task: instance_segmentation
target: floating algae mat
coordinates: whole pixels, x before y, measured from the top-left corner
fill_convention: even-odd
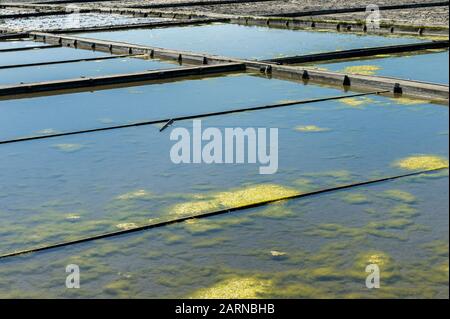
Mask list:
[[[0,19],[0,28],[6,28],[14,30],[25,30],[42,31],[55,29],[101,27],[119,25],[133,24],[148,23],[166,21],[172,19],[146,17],[133,17],[124,15],[116,14],[79,13],[77,14],[55,15],[48,16],[34,17],[23,19]]]
[[[318,64],[317,66],[331,71],[335,71],[347,73],[353,73],[369,75],[375,75],[393,77],[412,80],[445,84],[449,85],[449,73],[445,71],[449,66],[449,51],[444,52],[430,53],[425,54],[406,56],[390,56],[373,59],[361,59],[357,61],[353,61],[333,63]]]
[[[299,199],[271,205],[133,234],[0,261],[0,296],[4,298],[17,296],[28,297],[162,298],[429,298],[448,298],[448,208],[448,175],[437,178],[405,179],[358,189],[319,196],[315,200]],[[82,289],[66,289],[64,268],[69,264],[77,264],[82,270]],[[366,265],[377,263],[382,274],[381,289],[365,289]],[[366,203],[353,204],[346,201],[345,196],[352,193],[358,193],[368,198]],[[407,193],[414,201],[403,201],[386,195],[397,192]]]
[[[107,60],[87,61],[50,65],[28,67],[5,69],[0,69],[0,85],[12,85],[22,83],[28,83],[71,79],[83,77],[91,77],[141,72],[158,69],[168,69],[177,67],[177,65],[163,62],[156,60],[147,60],[136,58],[119,58]]]
[[[102,57],[111,55],[104,53],[85,50],[81,50],[70,48],[65,48],[63,47],[61,48],[41,49],[25,51],[13,52],[6,52],[0,53],[0,66],[5,66],[23,64],[50,62],[79,59]]]
[[[410,43],[420,41],[413,38],[400,38],[324,32],[315,32],[275,29],[263,27],[253,27],[230,24],[213,24],[209,25],[153,29],[148,30],[144,29],[112,32],[86,33],[78,35],[83,37],[115,41],[173,49],[193,51],[235,57],[254,59],[266,59],[287,56],[369,47]]]
[[[383,97],[372,97],[372,101],[363,108],[356,108],[339,101],[332,101],[202,119],[202,126],[223,129],[229,127],[279,127],[279,158],[277,175],[259,175],[260,164],[221,165],[193,164],[175,165],[170,158],[170,151],[175,142],[170,140],[171,127],[161,133],[158,125],[4,145],[0,146],[0,166],[2,170],[2,187],[0,191],[2,225],[0,229],[0,252],[91,235],[109,231],[132,228],[144,224],[263,201],[330,187],[411,172],[410,167],[419,163],[418,169],[440,167],[448,161],[448,107],[428,104],[405,106]],[[382,199],[398,202],[396,214],[414,215],[407,205],[417,202],[404,189],[394,188],[389,192],[383,192]],[[188,229],[193,233],[199,234],[214,231],[215,225],[201,224],[199,229],[195,224]],[[361,195],[345,198],[344,202],[360,205],[374,201]],[[329,129],[322,132],[298,131],[297,127],[311,125]],[[445,172],[413,179],[415,183],[447,176]],[[183,127],[192,132],[192,121],[174,122],[174,127]],[[406,222],[400,218],[393,224],[399,228]],[[271,94],[263,98],[273,97],[275,91],[261,90]],[[0,105],[0,109],[17,109],[6,105]],[[31,114],[27,125],[36,119]],[[386,147],[385,140],[390,140],[390,148]],[[272,217],[280,216],[280,212],[276,212]],[[19,115],[28,113],[22,109]],[[274,247],[273,251],[284,252]],[[287,210],[283,216],[291,215]],[[223,100],[216,94],[217,101]],[[344,231],[353,233],[353,229]]]
[[[301,84],[287,81],[275,80],[270,80],[245,74],[237,74],[223,77],[211,77],[207,79],[179,81],[171,83],[155,84],[91,92],[24,99],[18,100],[0,101],[0,139],[7,139],[24,136],[94,128],[128,123],[132,122],[163,119],[186,115],[191,115],[249,107],[253,107],[281,102],[287,100],[298,100],[347,94],[339,90],[315,86],[305,86]]]

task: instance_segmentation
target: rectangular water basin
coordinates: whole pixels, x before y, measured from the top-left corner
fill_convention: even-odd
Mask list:
[[[2,261],[2,278],[7,278],[8,286],[0,286],[0,297],[7,298],[22,296],[41,298],[217,298],[373,298],[375,293],[379,298],[448,298],[447,254],[448,240],[448,202],[442,197],[448,194],[448,175],[408,179],[342,192],[322,195],[311,199],[300,199],[199,220],[78,245],[70,246]],[[369,262],[379,262],[389,281],[389,290],[369,290],[364,288],[365,268]],[[56,275],[69,264],[75,264],[83,268],[83,289],[66,289],[61,283],[66,277]],[[79,219],[65,220],[63,214],[57,228],[69,222],[73,228],[82,229],[83,214]],[[393,197],[395,193],[407,195],[403,200]],[[52,225],[44,231],[55,231]]]
[[[45,46],[45,44],[32,41],[24,40],[6,40],[4,41],[0,41],[0,50],[5,49],[10,49],[23,48],[39,46]]]
[[[251,59],[266,59],[280,57],[358,48],[410,43],[422,41],[417,38],[405,38],[350,34],[351,33],[321,32],[277,29],[262,27],[254,27],[231,24],[211,24],[206,25],[153,29],[139,29],[112,32],[82,33],[78,36],[90,38],[123,42],[172,49],[184,50]]]
[[[157,125],[54,138],[0,146],[0,165],[2,172],[0,191],[2,222],[0,229],[0,252],[51,241],[58,241],[120,229],[130,223],[137,225],[163,219],[183,217],[207,211],[236,206],[254,201],[279,198],[291,193],[304,192],[412,172],[400,164],[407,160],[413,163],[417,157],[426,156],[424,163],[410,169],[417,171],[437,164],[448,165],[448,107],[421,102],[405,105],[404,101],[375,96],[309,104],[206,118],[202,122],[203,128],[278,128],[278,170],[273,175],[261,175],[258,170],[264,164],[174,164],[170,155],[175,142],[169,138],[174,128],[186,128],[192,137],[192,121],[179,121],[162,133]],[[30,125],[34,118],[22,109],[23,125]],[[445,193],[438,193],[440,199],[435,203],[445,203]],[[345,208],[341,211],[332,210],[336,214],[346,214]],[[28,229],[35,229],[35,233],[26,236]],[[128,105],[120,105],[125,110],[129,110]],[[10,119],[14,123],[20,123],[19,119]],[[91,108],[101,107],[92,103]],[[69,123],[74,116],[67,116]],[[402,198],[411,198],[395,193]]]
[[[297,100],[347,94],[339,90],[317,86],[309,86],[289,81],[271,80],[246,74],[235,74],[227,76],[220,76],[191,80],[180,80],[170,83],[144,85],[98,91],[14,100],[0,101],[0,139],[4,139],[39,134],[46,132],[59,132],[88,129],[107,126],[125,124],[138,121],[161,120],[175,117],[258,106],[292,100]]]
[[[21,64],[41,63],[68,60],[90,58],[102,57],[106,56],[110,56],[110,54],[99,52],[70,48],[62,47],[60,48],[49,48],[32,50],[28,51],[10,52],[6,52],[0,53],[0,66],[5,66]]]
[[[370,59],[364,59],[341,62],[316,64],[317,67],[333,71],[348,73],[356,73],[370,75],[375,75],[391,77],[428,82],[443,84],[449,84],[449,72],[447,71],[449,66],[449,51],[437,52],[431,53],[400,56],[386,56]]]
[[[137,58],[118,58],[112,59],[93,61],[84,61],[80,62],[27,67],[4,69],[0,69],[0,87],[4,85],[11,85],[23,83],[28,83],[59,80],[70,79],[82,77],[92,77],[139,72],[158,69],[168,69],[177,67],[178,65],[157,60],[152,60]]]

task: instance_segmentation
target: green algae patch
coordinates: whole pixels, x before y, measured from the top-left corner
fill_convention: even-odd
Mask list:
[[[309,178],[313,178],[316,182],[320,179],[326,179],[326,184],[330,185],[333,181],[336,184],[341,184],[348,183],[352,181],[353,181],[353,175],[350,171],[344,170],[337,170],[333,171],[328,171],[311,173],[307,173],[303,174],[303,176]],[[333,179],[330,182],[329,179]]]
[[[179,216],[193,215],[216,210],[236,207],[240,207],[267,201],[277,200],[278,199],[296,195],[299,193],[296,190],[278,185],[272,184],[266,184],[264,185],[258,185],[236,190],[216,193],[206,196],[199,195],[198,197],[204,199],[196,201],[181,203],[174,206],[170,211]]]
[[[347,73],[357,74],[366,75],[375,75],[377,70],[378,71],[381,70],[381,67],[374,65],[359,65],[355,66],[350,66],[343,69],[342,72]]]
[[[184,237],[180,235],[174,234],[172,234],[168,233],[170,234],[165,234],[163,235],[165,243],[168,245],[172,245],[177,244],[184,242]]]
[[[410,106],[415,105],[427,104],[430,102],[428,101],[418,99],[414,99],[405,97],[397,97],[395,98],[390,98],[390,101],[394,102],[395,104],[400,105]]]
[[[359,193],[348,193],[350,194],[346,194],[342,197],[343,201],[349,204],[356,205],[370,204],[372,202],[371,201],[366,195]]]
[[[350,227],[338,224],[320,224],[304,232],[305,235],[331,239],[343,237],[352,238],[357,241],[365,239],[371,236],[382,238],[395,239],[402,241],[407,240],[406,236],[398,233],[398,230],[404,230],[414,225],[410,220],[404,219],[392,219],[394,220],[389,220],[377,222],[370,222],[364,226],[356,227]]]
[[[380,267],[386,268],[390,268],[392,263],[392,259],[391,258],[387,253],[380,251],[372,251],[368,252],[360,253],[357,257],[355,262],[355,266],[358,268],[364,268],[368,265],[371,264],[375,264],[379,266]]]
[[[201,289],[193,293],[190,297],[196,299],[256,299],[264,297],[264,295],[271,291],[273,284],[271,280],[256,278],[258,277],[235,277],[233,278],[226,279],[210,287]]]
[[[324,238],[337,238],[341,236],[348,237],[357,237],[364,238],[367,234],[363,229],[355,227],[347,227],[342,225],[336,224],[321,224],[312,229],[308,230],[304,233],[309,236],[316,236]]]
[[[295,130],[304,133],[319,133],[331,131],[330,130],[329,128],[324,128],[313,125],[308,125],[306,126],[299,126],[295,128]]]
[[[281,298],[285,299],[294,298],[300,298],[323,299],[328,299],[333,297],[333,295],[325,289],[318,288],[316,284],[298,283],[292,283],[288,284],[282,285],[277,286],[277,289],[271,294],[273,298]]]
[[[193,235],[198,235],[209,234],[209,233],[218,231],[222,229],[222,226],[217,223],[206,220],[205,219],[201,220],[197,220],[193,219],[194,220],[189,220],[184,223],[185,227],[186,230]]]
[[[314,182],[309,179],[303,178],[299,178],[295,180],[294,180],[292,184],[300,191],[303,192],[308,192],[314,190]]]
[[[256,216],[271,219],[280,219],[282,220],[296,215],[292,210],[288,209],[285,205],[276,203],[272,204],[260,211],[252,214],[254,216]]]
[[[370,98],[366,97],[356,97],[352,98],[348,98],[340,99],[339,102],[347,106],[349,106],[353,108],[361,108],[361,107],[369,104],[374,103],[374,100]]]
[[[132,297],[134,294],[131,284],[128,280],[123,279],[119,279],[108,284],[103,288],[103,292],[114,297],[123,298]]]
[[[385,220],[387,221],[370,222],[367,226],[368,228],[377,229],[404,229],[414,224],[411,220],[402,218],[404,219],[398,218],[400,219]]]
[[[410,193],[405,191],[394,189],[391,190],[387,190],[378,195],[380,196],[379,197],[396,201],[405,203],[406,204],[412,204],[416,202],[416,197]]]
[[[394,217],[409,217],[409,218],[417,216],[419,214],[417,209],[406,204],[400,204],[393,207],[389,210],[390,215]]]
[[[217,247],[223,248],[223,245],[230,241],[230,238],[226,237],[217,237],[213,238],[209,238],[199,239],[195,241],[192,245],[192,247],[197,248],[212,248],[214,247],[219,248]]]
[[[401,159],[395,162],[393,166],[406,170],[431,170],[443,168],[448,168],[448,159],[439,156],[431,155],[419,155],[415,156],[412,156]]]
[[[373,250],[374,251],[363,252],[359,253],[356,257],[353,267],[349,272],[350,275],[354,276],[355,280],[356,278],[365,279],[368,274],[364,271],[368,265],[375,265],[379,266],[381,278],[386,282],[392,282],[402,277],[398,266],[390,255],[385,252],[381,251]]]
[[[184,227],[187,231],[193,235],[202,235],[223,230],[226,227],[242,225],[251,223],[253,221],[249,218],[245,217],[238,217],[236,218],[229,218],[217,220],[215,219],[195,219],[187,220],[184,224],[183,222]]]
[[[431,252],[433,255],[442,257],[447,258],[448,258],[449,254],[449,243],[448,241],[440,240],[436,240],[423,245],[421,247]]]

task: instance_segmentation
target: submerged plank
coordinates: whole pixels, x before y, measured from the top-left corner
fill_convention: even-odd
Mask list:
[[[92,88],[98,86],[113,85],[115,84],[148,81],[153,80],[163,80],[183,77],[195,75],[202,75],[238,71],[245,71],[245,64],[241,63],[229,63],[210,66],[189,67],[183,68],[162,70],[142,72],[89,78],[69,79],[69,80],[24,84],[13,86],[0,87],[0,96],[4,96],[52,91],[77,88]]]
[[[368,48],[364,48],[322,53],[278,58],[265,60],[265,62],[280,64],[286,64],[305,63],[331,60],[373,56],[383,54],[387,54],[411,52],[429,49],[434,49],[449,48],[449,40],[444,41],[436,41],[421,43],[416,43],[400,45],[386,46]]]

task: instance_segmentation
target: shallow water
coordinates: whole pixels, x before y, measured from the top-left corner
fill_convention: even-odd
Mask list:
[[[444,52],[440,52],[417,55],[403,56],[392,56],[382,58],[343,62],[318,64],[317,67],[339,72],[350,73],[359,73],[375,75],[385,76],[413,80],[445,84],[449,85],[449,73],[442,70],[448,69],[449,63],[449,51]]]
[[[22,64],[26,64],[48,62],[52,62],[56,61],[77,59],[92,58],[107,56],[110,56],[110,54],[100,52],[78,49],[60,47],[62,48],[56,48],[40,49],[28,51],[8,52],[0,53],[0,66],[4,66]]]
[[[0,41],[0,50],[5,49],[22,48],[38,46],[45,46],[45,44],[32,41],[22,40],[9,40],[5,41]]]
[[[160,60],[147,60],[136,58],[120,58],[108,60],[90,61],[51,65],[6,69],[0,70],[0,85],[11,85],[21,83],[28,83],[46,81],[70,79],[82,77],[91,77],[130,73],[137,72],[142,72],[150,70],[175,68],[177,65],[159,61]]]
[[[122,124],[139,121],[163,119],[172,117],[257,106],[275,103],[285,100],[296,100],[346,94],[340,90],[315,86],[307,86],[293,82],[277,80],[270,80],[245,74],[236,74],[231,76],[215,77],[198,80],[187,80],[170,83],[138,86],[101,91],[17,100],[0,101],[0,139],[7,139],[22,136],[38,134],[44,130],[59,131],[78,130]]]
[[[133,234],[0,261],[0,297],[147,297],[212,297],[365,298],[448,297],[448,171],[295,200]],[[191,214],[244,203],[281,193],[305,192],[409,172],[396,165],[399,160],[420,154],[427,154],[448,160],[448,107],[415,100],[368,96],[202,119],[203,127],[275,127],[279,129],[279,172],[274,175],[258,175],[258,165],[175,165],[168,156],[173,143],[169,138],[172,127],[160,133],[158,125],[13,144],[0,145],[0,253],[64,241]],[[0,139],[121,124],[133,121],[155,119],[256,106],[290,100],[340,95],[340,90],[242,74],[73,94],[0,102]],[[378,263],[381,269],[381,290],[365,289],[366,265]],[[81,289],[65,289],[66,265],[75,263],[81,268]],[[191,129],[192,121],[178,121],[173,126]]]
[[[385,177],[403,172],[394,165],[398,160],[419,154],[430,154],[448,159],[448,107],[423,103],[412,105],[403,105],[382,97],[371,97],[364,106],[354,107],[343,101],[324,102],[262,111],[207,118],[203,122],[203,127],[279,127],[279,171],[273,175],[258,175],[259,165],[244,164],[240,165],[175,165],[169,160],[170,149],[174,143],[169,140],[170,129],[161,133],[158,126],[143,127],[4,145],[0,149],[0,165],[2,169],[2,184],[0,190],[2,221],[0,252],[117,229],[126,224],[141,224],[155,218],[174,218],[175,205],[188,202],[190,207],[208,207],[208,203],[198,203],[198,194],[214,198],[213,194],[249,186],[271,183],[299,191],[304,191],[378,177]],[[10,109],[21,115],[23,127],[36,125],[36,115],[18,105],[1,105],[1,109]],[[84,120],[87,124],[95,118],[88,112],[79,110],[79,123],[75,123],[71,115],[66,114],[66,125],[76,125],[80,130]],[[320,132],[304,132],[297,129],[306,125],[314,125],[328,130]],[[175,122],[176,127],[191,127],[191,121]],[[58,105],[48,103],[33,106],[38,110],[49,110],[45,105]],[[159,103],[154,116],[166,111]],[[53,111],[44,116],[55,123],[60,122],[52,117]],[[101,109],[101,105],[89,104],[90,109]],[[218,107],[222,104],[203,104],[203,107]],[[445,195],[440,200],[436,205],[445,205]],[[20,122],[9,117],[11,123]],[[226,96],[217,100],[226,102]],[[70,106],[63,103],[62,110]],[[274,97],[272,92],[266,100]],[[290,82],[286,82],[288,92]]]
[[[337,33],[333,32],[314,32],[276,29],[263,27],[253,27],[230,24],[214,24],[210,25],[153,29],[145,29],[110,32],[89,33],[79,34],[84,37],[116,41],[174,49],[253,59],[262,59],[339,50],[417,42],[419,38],[401,38]]]
[[[402,180],[351,191],[366,196],[367,204],[349,204],[345,199],[346,191],[308,199],[296,200],[198,221],[194,223],[186,223],[42,253],[0,261],[0,297],[20,297],[162,298],[199,297],[290,298],[448,298],[448,202],[442,199],[448,195],[448,177]],[[81,289],[65,289],[65,267],[69,264],[78,264],[81,272]],[[381,289],[365,289],[366,266],[372,263],[379,263],[381,274]],[[408,192],[415,200],[408,203],[387,199],[385,193],[393,190]]]

